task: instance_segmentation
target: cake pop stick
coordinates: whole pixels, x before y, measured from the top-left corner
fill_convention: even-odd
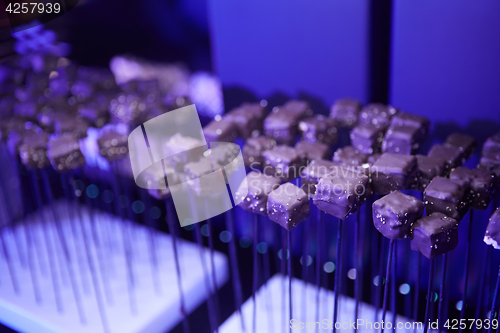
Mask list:
[[[442,270],[441,275],[442,273],[440,288],[439,294],[438,315],[438,322],[442,324],[445,322],[443,318],[444,314],[445,298],[445,293],[446,273],[448,256],[448,252],[443,255]]]
[[[392,278],[391,276],[392,282],[392,289],[391,293],[392,298],[391,303],[392,301],[392,310],[393,314],[392,323],[392,331],[395,332],[396,328],[397,308],[396,299],[397,301],[396,286],[397,279],[396,281],[397,267],[397,242],[395,242],[394,247],[392,274]]]
[[[20,289],[16,271],[12,263],[11,254],[6,243],[5,236],[5,228],[1,228],[3,229],[0,229],[0,243],[3,254],[7,263],[8,270],[10,278],[15,294],[19,296],[21,292]]]
[[[392,259],[392,256],[394,248],[394,244],[395,240],[391,239],[390,241],[388,258],[387,261],[387,266],[385,276],[385,286],[383,302],[382,318],[382,322],[386,323],[385,322],[386,315],[387,309],[387,305],[389,293],[390,271]],[[381,328],[381,332],[383,332],[384,328]]]
[[[341,288],[341,258],[342,242],[341,244],[342,236],[342,226],[343,220],[339,218],[338,221],[337,240],[336,251],[337,265],[335,273],[334,290],[334,299],[333,322],[333,332],[336,332],[336,325],[338,313],[339,296]]]
[[[292,261],[291,244],[292,235],[290,230],[287,230],[287,238],[288,260],[288,275],[289,279],[288,283],[289,303],[289,315],[290,321],[292,317],[293,319],[293,313],[292,282]],[[292,332],[292,328],[290,326],[290,333]]]
[[[291,183],[285,183],[272,191],[269,195],[267,205],[267,211],[271,220],[279,224],[287,233],[288,253],[282,252],[282,264],[286,255],[288,255],[288,264],[289,268],[288,272],[289,280],[289,303],[290,321],[293,317],[292,298],[292,289],[291,254],[291,230],[306,219],[308,218],[310,209],[307,195],[302,189]]]
[[[302,269],[301,273],[303,281],[307,283],[309,276],[309,266],[308,268],[309,260],[309,242],[310,236],[309,238],[310,228],[310,219],[308,219],[304,223],[303,238],[303,242],[302,265]],[[302,298],[302,310],[301,312],[305,319],[307,317],[307,308],[306,304],[307,294],[307,287],[303,289]]]
[[[55,207],[53,201],[52,189],[51,189],[47,174],[45,169],[42,169],[41,171],[43,183],[46,190],[46,194],[48,199],[49,205],[51,206],[57,233],[60,244],[61,244],[70,281],[73,294],[77,307],[81,323],[85,323],[85,316],[82,302],[80,293],[73,268],[73,265],[71,256],[67,242],[66,236],[63,230],[57,209]],[[103,321],[103,326],[106,327],[106,326]],[[97,296],[98,300],[99,303],[99,296]]]
[[[489,276],[487,268],[488,267],[490,266],[486,264],[491,260],[492,247],[487,247],[487,251],[483,261],[482,266],[481,273],[482,279],[481,283],[479,287],[479,291],[476,306],[475,318],[480,318],[484,300],[483,301],[484,289],[485,285],[487,285],[487,276]],[[473,330],[474,333],[477,332],[478,326],[479,325],[474,325]]]
[[[88,213],[90,222],[90,229],[92,236],[93,242],[95,247],[95,251],[97,259],[97,265],[99,269],[100,273],[101,281],[105,297],[107,301],[108,305],[113,305],[114,301],[113,295],[110,284],[109,277],[109,272],[104,262],[103,248],[99,237],[95,219],[94,210],[92,206],[89,202],[91,198],[87,195],[85,198],[85,202],[87,203],[89,211]]]
[[[354,263],[355,263],[354,267],[356,274],[354,295],[355,293],[355,300],[354,321],[357,322],[359,311],[359,307],[361,291],[360,289],[363,284],[359,282],[362,278],[360,261],[362,257],[362,254],[359,248],[360,226],[360,214],[359,210],[356,214],[356,219],[354,227],[354,244],[355,258]]]
[[[429,319],[431,314],[430,311],[432,295],[432,287],[434,276],[434,259],[431,259],[430,261],[429,276],[427,294],[427,298],[425,315],[424,324],[424,333],[428,332],[429,324]]]
[[[244,319],[241,313],[242,297],[242,290],[237,257],[237,249],[235,240],[236,236],[234,228],[233,211],[231,210],[226,213],[225,223],[226,221],[226,228],[231,235],[231,239],[229,243],[229,256],[231,265],[230,266],[232,272],[233,290],[235,300],[236,310],[239,314],[242,332],[246,332],[246,329]],[[226,186],[229,187],[229,185]]]
[[[148,227],[148,245],[150,257],[150,264],[152,272],[152,276],[155,292],[158,296],[162,294],[162,290],[161,285],[159,274],[159,268],[157,250],[157,239],[155,230],[157,226],[150,214],[146,214],[146,223]],[[145,212],[150,212],[151,206],[151,201],[149,196],[146,191],[141,189],[140,192],[140,196],[145,205]]]
[[[319,221],[316,227],[316,286],[317,289],[316,294],[316,322],[319,322],[320,318],[319,319],[320,313],[320,302],[321,280],[321,255],[323,252],[324,245],[323,244],[323,236],[321,233],[324,228],[324,212],[318,208]]]
[[[373,203],[373,221],[375,228],[385,236],[391,240],[389,252],[389,256],[387,261],[386,282],[384,296],[384,307],[382,320],[385,321],[385,312],[387,303],[389,275],[392,258],[394,240],[407,238],[411,236],[411,229],[416,220],[422,216],[424,207],[424,203],[413,197],[398,191],[394,191]]]
[[[174,255],[174,261],[175,265],[178,288],[180,297],[180,312],[183,317],[183,321],[182,323],[184,332],[189,333],[190,329],[189,324],[187,318],[187,312],[185,306],[185,296],[183,287],[182,282],[182,272],[180,268],[180,264],[178,251],[177,236],[177,229],[174,220],[172,216],[172,210],[171,201],[166,197],[165,202],[167,213],[167,218],[166,218],[169,230],[172,237],[172,244]]]
[[[213,289],[214,293],[213,298],[214,296],[215,310],[215,315],[216,331],[218,331],[220,314],[220,310],[218,293],[216,273],[214,258],[215,256],[215,252],[214,250],[212,234],[214,230],[211,219],[207,219],[208,233],[208,242],[210,253],[210,258],[211,270]]]
[[[48,258],[49,264],[49,269],[57,310],[60,314],[64,312],[59,282],[60,284],[59,276],[57,272],[54,250],[52,241],[49,234],[48,226],[43,213],[43,203],[39,186],[38,181],[34,172],[30,173],[32,184],[35,195],[36,205],[40,211],[39,215],[41,220],[42,234]]]
[[[500,244],[499,246],[500,238],[500,208],[497,208],[490,218],[485,234],[484,238],[484,242],[488,245],[492,245],[494,249],[500,249]],[[495,319],[496,315],[497,304],[499,296],[500,290],[500,268],[499,271],[495,289],[494,294],[490,315],[490,324],[493,319]],[[488,332],[491,332],[492,328],[490,325]]]
[[[194,230],[195,234],[196,241],[199,246],[200,259],[201,261],[203,274],[205,282],[205,286],[208,294],[208,305],[209,303],[208,309],[210,329],[212,333],[217,331],[216,317],[214,309],[212,295],[213,297],[213,292],[212,287],[208,273],[205,255],[205,251],[203,245],[203,241],[200,229],[199,223],[197,223]]]
[[[464,291],[462,297],[462,306],[460,314],[460,319],[464,319],[466,305],[467,301],[467,294],[469,275],[470,258],[471,246],[470,247],[472,233],[473,213],[472,208],[469,213],[468,230],[467,238],[466,253],[465,259],[464,284]],[[459,327],[459,332],[462,332],[462,327]]]
[[[74,250],[77,258],[80,258],[84,256],[79,246],[78,245],[78,241],[79,236],[76,229],[75,222],[74,213],[77,207],[76,202],[73,198],[71,189],[70,188],[71,185],[68,179],[67,173],[61,173],[61,181],[63,185],[63,190],[66,197],[71,202],[75,203],[74,207],[68,204],[67,207],[68,215],[70,223],[70,227],[74,241],[72,242],[74,246]],[[90,287],[89,282],[87,278],[87,273],[84,266],[84,262],[80,260],[77,260],[78,267],[79,271],[79,276],[82,283],[82,289],[84,294],[90,294]]]
[[[266,251],[263,256],[263,277],[264,283],[270,279],[271,275],[270,269],[269,250],[266,245]],[[268,292],[266,296],[267,307],[268,311],[267,317],[268,321],[268,324],[270,331],[274,330],[274,318],[271,309],[273,308],[272,303],[272,296],[271,298]],[[263,224],[261,220],[261,215],[257,215],[260,226],[259,225],[259,229],[261,232],[260,236],[262,240],[266,241],[267,229],[266,231],[267,224]],[[266,283],[266,289],[269,287]]]
[[[424,330],[426,333],[429,326],[428,320],[430,315],[431,294],[434,271],[434,258],[438,256],[454,250],[458,243],[458,221],[439,212],[435,212],[416,221],[413,226],[413,238],[410,243],[412,250],[420,251],[425,256],[431,260],[430,263],[429,282],[426,307],[426,312],[424,324]]]
[[[421,266],[422,260],[422,256],[420,252],[416,252],[417,258],[417,271],[415,276],[416,280],[415,292],[414,293],[413,312],[412,317],[414,320],[418,320],[419,304],[420,286]]]
[[[254,215],[253,228],[253,247],[252,251],[253,255],[253,272],[252,295],[253,306],[252,323],[252,331],[255,333],[256,331],[257,312],[256,299],[256,294],[258,286],[258,269],[259,265],[258,258],[258,252],[257,248],[258,244],[258,230],[259,232],[258,224],[258,220],[257,215]]]

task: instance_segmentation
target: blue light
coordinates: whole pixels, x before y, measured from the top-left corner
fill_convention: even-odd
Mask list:
[[[232,238],[232,234],[229,231],[225,230],[221,232],[219,236],[220,240],[224,243],[226,243],[230,242]]]
[[[93,184],[92,184],[88,186],[86,190],[86,193],[89,198],[95,199],[99,194],[99,190],[97,186]]]
[[[161,210],[156,206],[154,206],[150,208],[150,215],[152,219],[158,219],[161,215]]]
[[[134,213],[139,214],[143,213],[145,209],[145,206],[143,202],[139,200],[135,200],[132,205],[132,209]]]

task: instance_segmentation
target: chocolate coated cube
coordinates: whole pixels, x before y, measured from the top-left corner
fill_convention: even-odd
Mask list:
[[[338,139],[338,135],[336,126],[336,122],[333,118],[328,118],[322,115],[316,115],[316,116],[304,119],[299,122],[299,129],[302,135],[304,141],[313,142],[318,142],[323,143],[327,145],[332,145],[336,143]]]
[[[500,147],[492,146],[486,151],[485,151],[483,156],[481,157],[480,162],[480,167],[485,169],[489,171],[495,175],[497,180],[497,186],[499,182],[500,184]]]
[[[499,149],[500,149],[500,132],[488,138],[484,144],[482,154],[485,155],[485,154],[490,148],[495,147]]]
[[[494,194],[495,188],[495,178],[493,174],[484,169],[471,169],[464,167],[459,167],[452,170],[450,174],[450,179],[458,179],[466,182],[470,184],[471,197],[470,195],[472,208],[483,210],[487,208]]]
[[[470,202],[469,193],[469,186],[467,182],[457,179],[450,179],[442,177],[435,177],[428,185],[424,192],[424,198],[427,215],[436,212],[440,212],[459,221],[461,220],[468,210]]]
[[[412,227],[416,220],[422,217],[424,207],[424,203],[412,196],[404,194],[399,191],[394,191],[378,200],[373,203],[373,222],[376,229],[389,239],[398,239],[411,238]]]
[[[300,188],[289,182],[279,186],[279,187],[275,189],[269,194],[267,204],[267,211],[270,219],[290,231],[301,222],[308,218],[310,209],[307,194]]]
[[[448,146],[444,145],[436,144],[431,149],[428,154],[428,156],[436,158],[440,158],[445,160],[445,174],[449,174],[452,169],[459,166],[463,164],[463,155],[459,148],[452,146]]]
[[[281,145],[282,146],[277,146],[269,150],[264,151],[262,155],[265,161],[264,173],[268,175],[286,180],[293,179],[300,176],[300,172],[306,165],[306,155],[294,148]]]
[[[103,134],[97,141],[99,149],[101,155],[109,161],[113,161],[124,157],[128,155],[128,136],[112,131],[110,131]]]
[[[395,108],[391,106],[378,103],[373,103],[365,106],[361,111],[359,117],[359,123],[360,125],[364,124],[371,123],[377,126],[382,126],[386,127],[390,124],[391,118],[398,112]]]
[[[459,222],[452,218],[438,212],[436,212],[417,220],[413,227],[413,238],[411,241],[411,250],[420,251],[425,257],[432,259],[455,249],[458,243],[458,228]]]
[[[357,100],[347,98],[337,100],[332,106],[330,112],[330,117],[337,121],[340,127],[351,128],[357,125],[358,121],[359,114],[362,107],[361,103]]]
[[[417,160],[415,156],[390,153],[384,153],[375,163],[371,168],[373,185],[375,193],[380,194],[386,194],[392,191],[409,189],[412,184],[416,181],[418,174],[418,169]]]
[[[364,153],[360,152],[351,146],[346,146],[336,150],[333,156],[333,161],[340,164],[351,166],[360,166],[367,162],[368,155]]]
[[[267,150],[274,148],[276,146],[276,142],[274,139],[264,136],[259,136],[254,138],[248,138],[244,146],[242,151],[244,162],[246,166],[252,169],[259,169],[263,168],[265,161],[262,153]]]
[[[403,112],[399,112],[393,116],[391,120],[391,126],[410,126],[415,127],[419,129],[418,141],[423,142],[427,136],[429,130],[430,124],[429,119],[416,115],[408,113]]]
[[[19,149],[20,158],[22,162],[28,169],[43,168],[51,164],[47,156],[47,145],[49,140],[47,133],[41,132],[43,133],[33,133],[30,135],[25,136]]]
[[[316,192],[316,187],[321,177],[336,171],[334,170],[340,167],[340,164],[326,160],[321,159],[317,159],[310,162],[308,166],[301,171],[302,183],[302,187],[306,193],[310,196],[314,195]]]
[[[351,144],[354,148],[362,153],[371,154],[380,152],[385,132],[387,129],[387,125],[376,125],[370,122],[368,123],[356,126],[350,133]]]
[[[234,142],[238,134],[237,126],[233,123],[222,120],[216,121],[218,120],[213,120],[207,125],[203,129],[203,133],[207,142]]]
[[[50,161],[54,168],[59,172],[71,170],[83,166],[85,163],[85,159],[80,149],[79,142],[75,137],[68,133],[51,138],[48,144],[47,154]]]
[[[369,181],[368,176],[352,177],[344,177],[334,174],[328,174],[321,178],[317,186],[313,199],[314,204],[321,210],[340,219],[344,219],[357,210],[367,198],[367,192]]]
[[[471,136],[459,133],[452,133],[446,138],[445,145],[453,146],[457,148],[462,152],[462,156],[464,160],[468,159],[474,152],[477,146],[477,141]]]
[[[489,221],[485,234],[484,238],[484,242],[489,245],[491,245],[496,249],[500,249],[500,207],[495,210],[495,211],[490,218]]]
[[[382,146],[382,151],[392,153],[407,155],[411,155],[417,152],[420,147],[419,134],[420,129],[415,127],[409,126],[392,126],[387,130]]]
[[[262,131],[263,121],[265,117],[266,113],[265,108],[258,103],[245,103],[239,107],[232,110],[226,114],[223,118],[225,121],[234,123],[238,130],[239,136],[246,139],[252,136],[252,133],[257,133]]]
[[[320,143],[316,143],[305,141],[300,141],[295,145],[295,149],[301,154],[305,155],[308,161],[320,159],[327,159],[331,153],[330,149],[327,145]]]
[[[235,194],[238,199],[235,201],[240,201],[239,206],[245,210],[262,215],[267,215],[267,205],[269,193],[278,187],[281,181],[277,178],[269,176],[259,172],[251,171],[246,177],[246,182],[242,182],[238,190]],[[246,196],[242,195],[247,192]]]
[[[416,186],[419,191],[424,191],[432,179],[438,176],[442,176],[444,174],[445,166],[445,160],[440,158],[431,157],[424,155],[416,155],[418,166],[419,171],[418,180]]]

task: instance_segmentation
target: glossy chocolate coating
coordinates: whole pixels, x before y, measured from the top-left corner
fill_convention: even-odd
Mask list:
[[[19,149],[20,158],[22,162],[28,169],[43,168],[51,164],[47,156],[47,145],[49,140],[47,133],[43,132],[41,133],[33,133],[29,135],[25,136]]]
[[[500,132],[492,136],[487,139],[483,146],[483,150],[482,153],[483,155],[491,148],[495,147],[499,149],[500,149]]]
[[[424,210],[424,203],[412,196],[404,194],[399,191],[394,191],[378,200],[373,203],[373,222],[376,229],[389,239],[398,239],[411,238],[412,228],[417,219],[421,218]]]
[[[418,181],[416,184],[418,190],[423,192],[432,179],[438,176],[443,176],[445,169],[445,160],[440,158],[431,157],[424,155],[416,155],[419,170]]]
[[[264,136],[260,136],[252,138],[248,138],[242,150],[243,159],[246,166],[252,169],[262,169],[264,165],[265,161],[262,153],[267,150],[274,148],[276,146],[276,142],[274,139]]]
[[[373,103],[365,106],[361,111],[359,117],[359,125],[370,123],[374,124],[376,126],[388,127],[390,123],[391,119],[397,112],[395,108],[391,106],[378,103]]]
[[[419,134],[417,137],[418,142],[423,142],[427,136],[429,130],[430,124],[429,119],[416,115],[408,113],[403,112],[399,112],[393,116],[391,120],[391,126],[410,126],[415,127],[419,129]]]
[[[320,159],[326,159],[330,156],[331,152],[330,148],[326,145],[321,143],[316,143],[305,141],[300,141],[295,145],[295,149],[301,154],[305,155],[308,161]]]
[[[234,123],[221,120],[219,121],[213,120],[203,128],[203,133],[207,142],[234,142],[238,135],[238,131],[237,127]]]
[[[296,106],[292,109],[289,109],[283,106],[273,108],[272,112],[268,115],[264,121],[264,133],[268,136],[273,138],[280,143],[291,144],[294,140],[297,133],[299,121],[304,117],[308,109],[301,109]]]
[[[306,193],[310,196],[314,195],[316,192],[316,187],[321,177],[322,177],[330,173],[335,172],[335,168],[340,168],[340,165],[334,162],[328,161],[329,160],[318,159],[310,162],[308,166],[301,171],[302,183],[302,187]]]
[[[165,144],[165,154],[168,163],[176,170],[183,172],[184,165],[190,162],[198,161],[207,148],[202,141],[192,137],[184,136],[179,133],[175,133]]]
[[[323,143],[327,145],[332,145],[336,143],[338,139],[338,135],[336,125],[337,125],[335,120],[331,118],[328,118],[322,115],[316,115],[316,116],[304,119],[300,121],[298,126],[300,131],[302,135],[303,140],[306,141],[315,143],[316,142]]]
[[[277,146],[269,150],[264,151],[262,155],[265,161],[264,173],[268,175],[286,180],[293,179],[300,176],[300,172],[306,165],[306,156],[294,148],[281,145],[282,146]]]
[[[111,100],[109,106],[109,110],[112,120],[117,123],[134,124],[138,122],[144,112],[146,112],[147,106],[138,95],[134,94],[122,94],[124,93],[118,95],[115,99]]]
[[[99,149],[101,155],[109,161],[113,161],[124,157],[128,155],[128,136],[112,131],[110,131],[103,134],[97,141]]]
[[[371,168],[373,185],[375,193],[380,194],[386,194],[396,190],[404,190],[409,189],[412,184],[416,181],[418,174],[418,168],[416,156],[388,153],[384,153],[375,163]]]
[[[495,187],[495,178],[493,174],[484,169],[471,169],[464,167],[459,167],[452,170],[450,174],[450,179],[458,179],[469,183],[471,194],[471,202],[472,208],[482,210],[486,209],[494,195]]]
[[[86,119],[75,116],[77,115],[71,114],[59,113],[54,119],[53,125],[55,132],[59,134],[70,133],[76,138],[79,139],[87,137],[87,131],[89,127],[89,123]]]
[[[333,156],[333,161],[337,163],[349,166],[360,166],[368,161],[368,155],[360,152],[351,146],[346,146],[336,150]]]
[[[477,146],[477,141],[471,136],[459,133],[452,133],[446,138],[445,145],[453,146],[457,148],[462,152],[462,156],[464,160],[468,159],[474,152]]]
[[[463,155],[459,148],[452,146],[448,146],[444,145],[436,144],[429,150],[428,156],[445,160],[445,174],[449,174],[452,169],[459,166],[463,164]]]
[[[351,128],[357,125],[362,105],[358,100],[350,99],[346,98],[337,100],[332,106],[330,112],[330,117],[337,121],[340,127]]]
[[[370,122],[368,123],[356,126],[350,133],[351,144],[354,148],[362,153],[371,154],[380,152],[382,143],[384,136],[385,132],[387,129],[387,125],[376,125]]]
[[[316,206],[321,210],[340,219],[344,219],[351,214],[357,211],[357,210],[371,193],[369,185],[369,178],[364,175],[357,175],[350,177],[343,177],[334,173],[330,173],[321,178],[317,186],[313,201]]]
[[[232,110],[226,114],[223,118],[225,121],[234,123],[238,130],[238,133],[241,138],[246,139],[252,136],[253,133],[257,133],[262,132],[263,121],[265,117],[266,113],[265,108],[258,103],[245,103],[237,108]]]
[[[492,173],[496,176],[497,180],[497,186],[499,185],[500,181],[500,147],[492,146],[484,153],[480,160],[480,167],[485,169]]]
[[[415,127],[409,126],[392,126],[387,130],[382,146],[382,151],[392,153],[407,155],[411,155],[417,152],[420,147],[419,134],[420,129]]]
[[[273,190],[278,187],[281,182],[280,179],[265,175],[259,172],[252,171],[246,175],[246,182],[242,182],[242,183],[235,194],[236,197],[236,201],[240,201],[239,206],[245,210],[262,215],[267,215],[267,205],[269,193]],[[243,197],[242,193],[247,193],[247,195]]]
[[[267,204],[267,210],[269,218],[280,225],[284,228],[290,231],[300,223],[309,217],[309,210],[310,212],[309,201],[307,195],[303,190],[293,184],[288,182],[279,186],[269,194]]]
[[[484,237],[484,242],[489,245],[491,245],[496,249],[500,249],[500,207],[495,210],[495,211],[490,218],[489,221]]]
[[[411,241],[411,250],[419,251],[427,258],[432,259],[455,249],[458,243],[458,228],[459,222],[441,213],[436,212],[417,220],[413,227],[413,238]]]
[[[85,163],[85,159],[81,151],[78,140],[70,134],[66,133],[49,139],[47,155],[54,169],[60,172],[71,170],[83,166]]]
[[[197,161],[188,163],[184,166],[184,169],[187,179],[190,180],[188,183],[195,191],[199,196],[208,195],[213,193],[215,188],[220,188],[220,184],[218,183],[216,178],[210,177],[203,177],[215,172],[222,172],[221,165],[208,156],[207,157],[203,157]]]
[[[450,179],[442,177],[435,177],[429,184],[423,193],[427,215],[436,212],[440,212],[459,221],[461,220],[468,210],[470,202],[469,191],[469,186],[467,182],[457,179]]]

